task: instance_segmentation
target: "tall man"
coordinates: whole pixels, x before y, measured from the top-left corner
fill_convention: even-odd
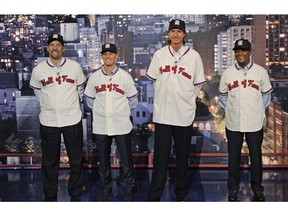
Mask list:
[[[168,35],[169,38],[168,45],[155,52],[147,73],[147,77],[154,81],[155,92],[154,103],[153,120],[155,124],[154,155],[153,170],[152,178],[148,194],[148,200],[153,201],[160,201],[165,186],[167,175],[168,161],[173,137],[176,149],[176,182],[175,193],[178,201],[186,201],[189,148],[191,144],[192,126],[195,116],[196,104],[196,100],[198,93],[205,82],[202,59],[198,53],[193,49],[185,45],[185,40],[186,34],[184,21],[178,19],[170,20]]]
[[[81,118],[80,101],[82,99],[86,78],[80,65],[76,62],[63,57],[64,47],[63,37],[59,34],[53,34],[49,36],[47,50],[49,54],[49,58],[39,64],[33,69],[30,82],[30,86],[34,91],[40,103],[40,133],[42,152],[42,176],[45,201],[57,201],[58,181],[58,175],[60,160],[61,133],[63,136],[69,160],[70,170],[70,176],[68,184],[68,192],[72,201],[81,201],[81,196],[83,180],[82,174],[83,170],[82,162],[83,152],[83,131]]]
[[[252,189],[255,195],[256,201],[265,201],[265,197],[263,192],[262,179],[262,152],[261,148],[263,140],[263,124],[265,121],[265,111],[271,100],[272,87],[268,75],[267,70],[251,61],[251,43],[245,39],[240,39],[236,41],[233,49],[235,54],[236,63],[228,68],[222,74],[219,86],[220,98],[221,103],[225,111],[226,134],[228,141],[228,153],[229,157],[228,162],[228,201],[237,201],[239,188],[240,174],[240,166],[241,152],[244,136],[248,146],[251,163],[251,176],[250,181]]]

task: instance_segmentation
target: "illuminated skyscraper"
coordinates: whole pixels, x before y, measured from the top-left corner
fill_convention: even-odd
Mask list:
[[[218,62],[218,66],[215,68],[218,69],[218,74],[221,75],[226,68],[231,65],[234,64],[234,53],[232,49],[233,49],[235,41],[242,38],[246,39],[252,42],[253,45],[252,38],[253,33],[252,30],[252,26],[248,25],[242,25],[240,26],[233,26],[229,28],[228,28],[226,32],[220,32],[217,37],[217,43],[218,51],[215,53],[219,54],[215,56],[215,61]]]
[[[288,15],[267,15],[266,18],[266,64],[269,69],[271,68],[271,65],[275,64],[279,64],[284,66],[286,71],[288,70],[288,41],[287,37],[288,31]]]
[[[60,34],[62,35],[65,42],[79,42],[79,25],[76,19],[69,16],[60,24]]]
[[[255,42],[254,44],[255,58],[255,62],[266,68],[272,73],[280,73],[279,68],[283,76],[288,75],[288,41],[287,37],[288,31],[288,15],[254,15],[254,38]]]

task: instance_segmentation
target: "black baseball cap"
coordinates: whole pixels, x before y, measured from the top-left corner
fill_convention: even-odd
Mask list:
[[[181,20],[177,19],[174,19],[170,21],[169,26],[169,31],[172,29],[179,29],[185,32],[185,22]]]
[[[233,50],[250,50],[251,52],[251,43],[246,39],[237,39],[239,40],[235,40],[237,41],[235,42]]]
[[[64,41],[62,36],[59,34],[58,34],[54,33],[56,34],[51,34],[48,38],[47,44],[49,45],[51,42],[57,40],[58,41],[63,45],[64,45]]]
[[[111,43],[106,43],[102,45],[102,49],[101,54],[105,53],[106,52],[118,53],[117,52],[117,50],[115,44]]]

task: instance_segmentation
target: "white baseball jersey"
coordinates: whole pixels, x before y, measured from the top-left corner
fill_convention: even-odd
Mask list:
[[[219,92],[224,95],[228,93],[228,97],[225,112],[225,118],[226,126],[229,130],[233,131],[248,132],[254,132],[260,130],[263,126],[263,121],[265,117],[265,110],[263,104],[262,94],[266,94],[271,92],[272,88],[267,71],[262,67],[254,63],[250,67],[248,71],[244,73],[237,69],[236,65],[231,66],[226,70],[222,74],[219,86]]]
[[[91,99],[95,99],[93,105],[93,133],[95,134],[110,135],[108,136],[127,134],[132,130],[132,123],[130,119],[130,115],[131,113],[129,103],[129,98],[137,97],[138,93],[133,80],[130,74],[124,70],[118,67],[114,68],[113,72],[108,76],[105,71],[103,66],[96,71],[89,77],[87,85],[83,95]]]
[[[81,120],[82,113],[80,107],[80,101],[78,93],[79,88],[84,88],[84,84],[86,83],[86,78],[84,74],[80,65],[76,62],[66,58],[62,58],[62,61],[59,67],[53,66],[49,59],[40,63],[33,69],[30,82],[30,87],[35,90],[41,90],[40,103],[40,113],[39,118],[42,125],[54,127],[61,127],[73,125],[77,123]]]
[[[180,50],[181,55],[175,56],[171,47],[168,45],[156,51],[153,57],[146,76],[154,81],[155,95],[154,102],[153,121],[157,123],[180,126],[187,126],[191,125],[195,117],[196,103],[195,101],[200,87],[205,84],[203,65],[200,55],[194,50],[184,45]]]

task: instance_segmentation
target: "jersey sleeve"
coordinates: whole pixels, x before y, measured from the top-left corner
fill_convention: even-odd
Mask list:
[[[154,81],[158,79],[159,75],[158,57],[158,52],[157,50],[154,54],[150,64],[146,75],[148,79],[152,80]]]
[[[37,78],[37,70],[35,67],[32,72],[31,77],[29,84],[30,88],[35,89],[41,89],[41,83]]]
[[[84,89],[86,82],[86,76],[85,76],[81,67],[80,64],[77,63],[77,89],[80,100],[81,101],[83,100],[84,90]]]
[[[228,98],[228,94],[221,94],[219,96],[221,108],[222,107],[225,111],[226,107]]]
[[[78,67],[78,76],[77,83],[77,87],[82,86],[84,86],[86,84],[87,80],[85,75],[79,63],[78,65],[77,63]]]
[[[93,106],[95,99],[93,99],[88,97],[84,97],[84,101],[88,107],[92,110],[93,108]]]
[[[224,71],[222,75],[221,76],[221,77],[218,89],[220,95],[223,95],[228,94],[228,87],[226,83],[226,73],[228,72]]]
[[[270,82],[268,72],[264,69],[262,82],[261,85],[261,90],[262,94],[266,94],[271,93],[273,89],[272,90],[272,86]]]
[[[84,92],[84,96],[92,99],[95,99],[96,95],[95,87],[93,83],[94,83],[94,78],[93,73],[89,78],[85,89]]]
[[[269,105],[271,101],[271,93],[267,93],[269,94],[264,94],[262,95],[263,103],[263,107],[266,109]]]
[[[126,89],[128,99],[133,98],[131,97],[136,97],[138,94],[138,92],[135,86],[134,80],[133,79],[131,75],[129,74],[128,73],[127,86],[127,91]]]
[[[196,70],[195,74],[194,83],[195,86],[199,86],[201,89],[201,85],[202,86],[206,83],[204,75],[204,71],[203,64],[202,60],[199,54],[197,53],[195,61],[195,63],[196,67],[195,65]]]

